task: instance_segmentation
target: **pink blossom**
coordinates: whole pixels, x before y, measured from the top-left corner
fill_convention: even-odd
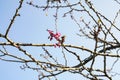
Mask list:
[[[52,30],[46,30],[49,32],[50,36],[48,37],[51,41],[54,37],[57,41],[59,41],[61,34],[58,32],[57,31],[55,35]]]
[[[48,30],[48,29],[46,30],[50,33],[48,34],[53,34],[53,31],[52,30]]]
[[[47,38],[51,40],[50,41],[53,39],[54,35],[53,31],[49,30],[46,30],[49,32],[50,36]]]
[[[57,45],[59,48],[61,44],[60,42],[60,39],[61,33],[57,32],[56,33],[55,35],[54,32],[51,30],[46,30],[49,32],[50,36],[47,38],[51,40],[50,41],[54,38],[59,42],[57,43],[55,43],[54,45],[55,49]]]
[[[54,44],[55,49],[58,45],[59,48],[61,44],[59,41],[58,43]]]
[[[55,39],[58,40],[59,40],[59,39],[61,35],[61,34],[57,32],[54,36]]]

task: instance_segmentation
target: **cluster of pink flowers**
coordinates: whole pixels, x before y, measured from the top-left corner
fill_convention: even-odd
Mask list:
[[[48,30],[47,28],[48,33],[49,31],[50,36],[47,38],[51,40],[50,41],[54,38],[59,42],[57,43],[55,43],[54,46],[55,48],[56,46],[60,47],[61,43],[60,41],[61,33],[57,32],[55,34],[52,30]]]

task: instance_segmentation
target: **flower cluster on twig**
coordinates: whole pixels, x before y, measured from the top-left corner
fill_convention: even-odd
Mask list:
[[[61,36],[61,33],[59,32],[54,33],[52,30],[48,30],[47,28],[48,33],[49,31],[50,36],[47,38],[51,40],[49,41],[53,40],[53,38],[58,42],[54,44],[54,47],[58,47],[56,46],[60,47],[62,44],[63,46],[63,44],[65,41],[65,36]]]

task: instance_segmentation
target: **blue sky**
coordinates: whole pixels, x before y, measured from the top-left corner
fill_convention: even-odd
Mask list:
[[[25,3],[30,0],[24,0],[24,2],[22,8],[21,10],[20,8],[20,16],[16,18],[14,23],[11,28],[8,37],[9,35],[9,38],[16,42],[31,43],[37,43],[41,44],[45,43],[48,44],[52,44],[56,41],[51,41],[51,43],[48,39],[49,33],[45,30],[49,29],[53,30],[55,33],[55,19],[53,16],[55,13],[55,9],[49,9],[43,12],[43,10],[42,9],[38,9],[28,5],[28,4]],[[59,15],[58,13],[59,18],[57,22],[57,30],[62,33],[61,34],[66,36],[66,39],[65,44],[70,44],[82,46],[82,45],[86,46],[91,49],[92,49],[93,46],[91,46],[93,43],[85,38],[81,38],[75,35],[78,33],[79,33],[79,28],[71,18],[70,18],[68,14],[67,17],[62,17],[64,12],[68,12],[65,10],[70,10],[68,9],[61,9],[58,11]],[[12,63],[1,61],[0,62],[0,79],[3,80],[37,80],[38,75],[39,73],[38,72],[27,69],[25,70],[21,70],[20,67],[24,64],[16,63]],[[19,3],[18,0],[11,0],[13,1],[7,0],[0,0],[0,33],[4,34],[10,22],[10,20],[13,16],[15,11],[18,6]],[[113,1],[115,0],[110,0],[109,2],[106,0],[94,0],[96,1],[91,0],[95,5],[96,9],[106,16],[111,20],[113,20],[113,16],[115,16],[115,13],[119,10],[119,6]],[[43,52],[41,48],[39,47],[35,48],[27,47],[25,48],[24,46],[24,50],[25,49],[37,58],[39,59],[39,54],[42,54]],[[60,80],[67,80],[68,77],[72,76],[72,80],[76,80],[78,79],[80,75],[75,76],[77,75],[66,74],[66,75],[63,74],[59,76]],[[56,57],[60,54],[61,48],[55,48],[53,47],[49,48],[47,47],[48,50],[53,53]],[[19,56],[24,57],[19,51],[12,47],[6,47],[8,51],[12,53],[13,54],[19,54]],[[74,58],[71,59],[71,55],[68,54],[67,56],[69,60],[69,65],[72,65],[78,62],[74,61]],[[74,16],[78,19],[83,16],[85,17],[87,16],[78,13],[74,13]],[[40,2],[36,0],[32,2],[34,2],[41,5],[45,3],[44,2]],[[62,63],[64,61],[60,59],[63,57],[62,56],[61,54],[58,58]],[[1,38],[0,37],[0,42],[4,42],[5,40]],[[85,57],[85,54],[80,54],[83,56]],[[89,20],[91,19],[87,18],[89,22]],[[81,80],[82,80],[82,76],[81,75]],[[120,36],[116,34],[118,37]],[[76,50],[74,51],[78,51],[80,50]],[[116,64],[119,66],[120,64]],[[101,65],[97,65],[95,66],[99,66]],[[116,24],[119,25],[119,23]],[[46,15],[47,13],[47,17]]]
[[[19,13],[20,13],[21,16],[16,18],[16,19],[12,27],[8,36],[14,41],[16,42],[33,43],[46,43],[50,44],[51,43],[55,43],[53,42],[55,41],[51,42],[48,40],[48,35],[49,35],[47,31],[45,30],[50,29],[55,31],[55,27],[54,18],[52,17],[50,17],[54,15],[55,10],[52,11],[50,10],[43,12],[43,10],[37,9],[30,6],[26,4],[26,1],[24,1],[22,8]],[[23,64],[16,63],[12,63],[1,61],[0,62],[0,76],[1,80],[8,80],[6,79],[15,80],[36,80],[38,77],[38,72],[27,69],[25,70],[21,70],[20,68]],[[0,31],[3,35],[4,34],[10,22],[10,20],[13,16],[15,11],[19,4],[17,0],[9,1],[0,0],[0,9],[1,11],[0,16],[1,20],[0,27]],[[74,24],[71,25],[68,24],[67,25],[63,25],[66,24],[66,21],[69,21],[68,19],[64,18],[65,21],[58,21],[58,30],[63,34],[61,35],[66,35],[66,37],[72,39],[76,33],[72,34],[71,32],[78,31],[77,28],[74,28]],[[7,48],[9,52],[12,52],[12,54],[19,54],[16,49],[9,47]],[[35,48],[31,50],[31,48],[27,48],[29,52],[34,53],[40,53],[42,52],[37,49],[37,52]],[[68,74],[68,75],[60,77],[61,79],[65,78],[64,79],[70,76],[70,74]],[[72,42],[71,40],[67,40],[66,38],[66,43]],[[0,41],[4,42],[5,40],[0,38]],[[58,48],[53,51],[57,51],[60,49]],[[72,59],[71,62],[72,60],[71,64],[74,64],[74,62]],[[78,79],[76,78],[78,77],[74,76],[75,79]],[[61,19],[62,20],[62,14],[61,16],[60,15]],[[71,24],[72,22],[71,20],[70,23]],[[69,28],[69,27],[73,27],[73,28]],[[48,16],[45,15],[48,14]],[[76,44],[76,42],[73,43]],[[22,56],[21,53],[20,56]],[[72,36],[67,36],[70,35]],[[38,56],[37,54],[36,56]]]

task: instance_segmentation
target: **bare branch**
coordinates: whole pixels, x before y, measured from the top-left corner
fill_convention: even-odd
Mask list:
[[[20,3],[17,9],[16,10],[14,15],[13,18],[12,18],[10,23],[6,31],[5,35],[7,38],[8,32],[9,34],[10,28],[11,28],[13,23],[14,23],[16,17],[19,16],[20,16],[19,11],[22,6],[24,0],[20,0],[19,3]]]

